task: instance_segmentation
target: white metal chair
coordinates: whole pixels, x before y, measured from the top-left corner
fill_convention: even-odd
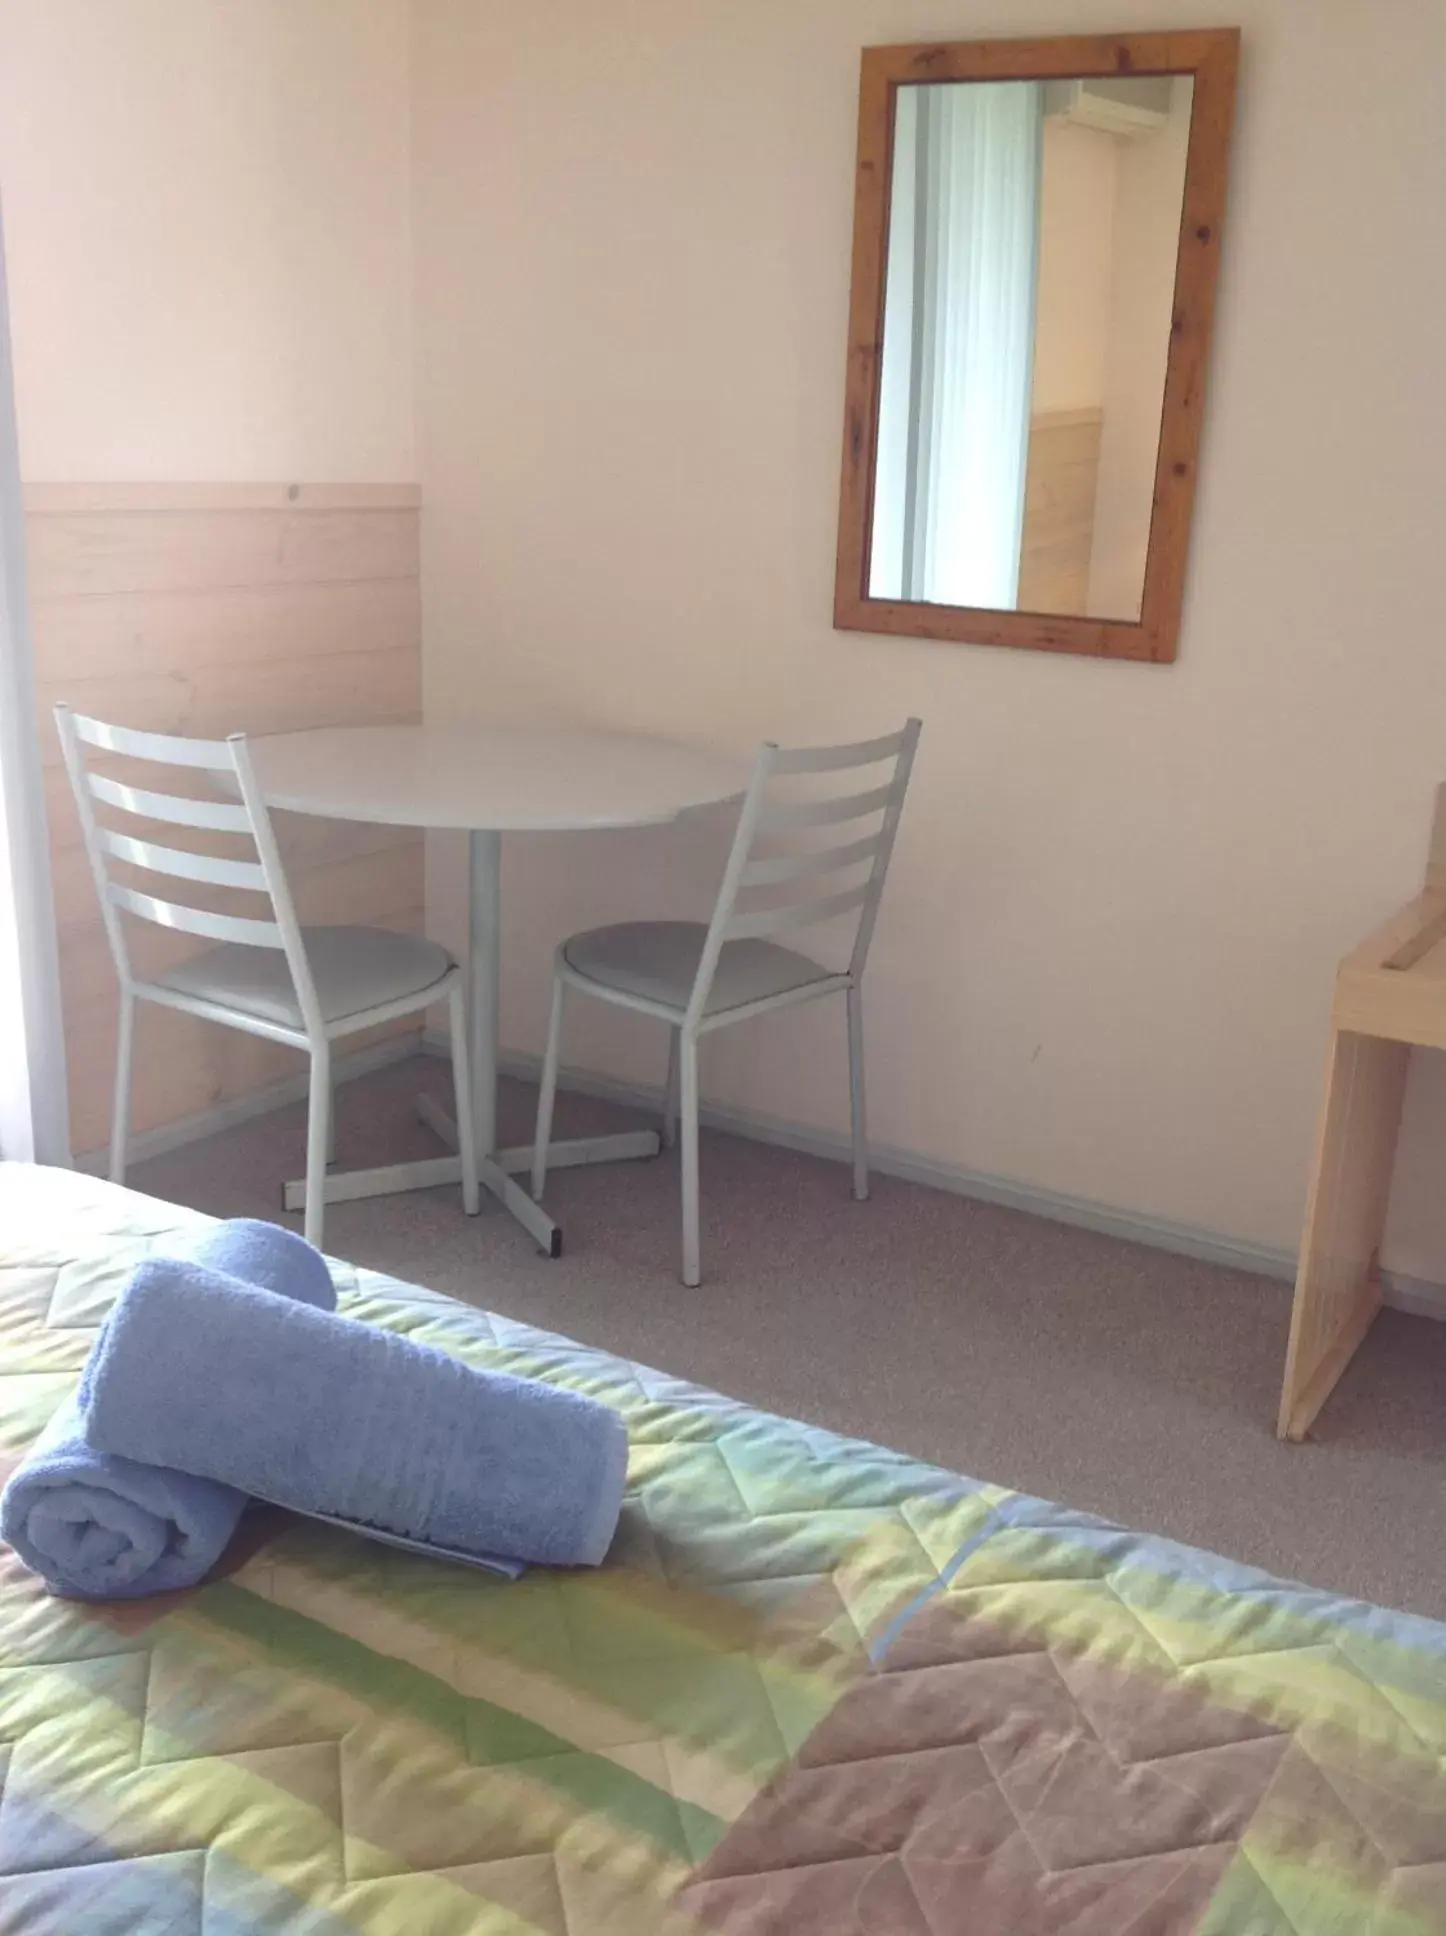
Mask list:
[[[863,1201],[868,1195],[861,983],[921,726],[911,718],[899,732],[870,742],[787,751],[767,742],[759,752],[710,922],[628,922],[573,935],[556,950],[551,1018],[538,1105],[531,1192],[540,1200],[545,1185],[566,993],[570,988],[669,1024],[670,1052],[664,1102],[664,1142],[671,1144],[682,1113],[682,1280],[691,1287],[700,1283],[697,1048],[700,1035],[791,1004],[841,992],[847,1001],[854,1196]],[[847,965],[837,972],[771,938],[784,931],[848,915],[858,917]],[[868,767],[888,767],[887,773],[864,789],[804,798],[779,798],[799,776],[825,776],[831,785]],[[832,829],[853,829],[841,845]]]
[[[331,1044],[338,1038],[448,1000],[464,1209],[476,1215],[479,1197],[462,971],[442,946],[419,937],[364,927],[301,927],[297,920],[268,811],[254,774],[245,735],[210,741],[130,730],[81,716],[62,703],[54,711],[120,987],[119,1032],[109,1172],[115,1182],[125,1181],[136,1001],[145,1000],[308,1051],[310,1058],[305,1237],[321,1245],[332,1113]],[[124,914],[220,943],[148,979],[133,973]],[[186,797],[120,781],[91,769],[86,749],[220,777],[209,799]],[[254,858],[227,857],[157,844],[147,826],[143,838],[98,824],[97,808],[205,834],[245,837]],[[179,885],[185,900],[159,899],[112,877],[116,863],[176,882],[257,895],[269,918],[212,911]]]

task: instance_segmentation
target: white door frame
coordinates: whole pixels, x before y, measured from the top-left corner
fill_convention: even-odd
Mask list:
[[[71,1164],[64,1039],[59,987],[58,954],[38,727],[5,261],[3,220],[0,216],[0,1159]]]

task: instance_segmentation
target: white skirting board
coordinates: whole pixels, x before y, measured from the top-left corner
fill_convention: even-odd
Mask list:
[[[1413,1314],[1446,1321],[1446,1285],[1388,1270],[1382,1273],[1383,1301],[1387,1306]]]
[[[953,1165],[873,1142],[869,1159],[877,1172],[1175,1253],[1287,1281],[1295,1277],[1295,1254]],[[305,1097],[308,1073],[302,1068],[295,1077],[132,1138],[132,1162],[139,1162],[238,1125]],[[842,1162],[850,1159],[847,1136],[758,1113],[704,1102],[700,1115],[706,1125],[760,1142]],[[447,1037],[430,1031],[424,1036],[409,1032],[334,1062],[335,1081],[343,1083],[421,1052],[448,1056]],[[1446,1321],[1446,1285],[1387,1271],[1383,1278],[1384,1301],[1395,1309]],[[657,1112],[657,1092],[594,1072],[566,1067],[563,1087],[633,1108]],[[510,1052],[501,1058],[502,1073],[527,1081],[536,1081],[541,1057]],[[77,1158],[75,1168],[94,1174],[105,1174],[105,1150]]]
[[[133,1165],[235,1126],[307,1097],[310,1070],[304,1064],[293,1077],[131,1137],[128,1164]],[[423,1046],[420,1030],[410,1030],[361,1050],[332,1059],[333,1084],[342,1084],[417,1055]],[[73,1167],[88,1174],[104,1176],[108,1166],[108,1152],[104,1148],[76,1157]]]
[[[879,1173],[1224,1266],[1293,1282],[1296,1268],[1295,1252],[1234,1239],[1217,1233],[945,1163],[884,1144],[870,1142],[870,1163]],[[753,1140],[841,1162],[851,1158],[846,1134],[790,1123],[766,1114],[703,1102],[700,1116],[705,1125]],[[563,1067],[561,1085],[579,1093],[656,1113],[660,1099],[656,1091],[589,1070]],[[1394,1308],[1446,1321],[1446,1285],[1386,1271],[1383,1278],[1384,1301]],[[503,1053],[499,1065],[503,1073],[532,1083],[537,1080],[541,1058],[531,1053]],[[448,1055],[446,1035],[428,1030],[424,1045],[429,1054]]]

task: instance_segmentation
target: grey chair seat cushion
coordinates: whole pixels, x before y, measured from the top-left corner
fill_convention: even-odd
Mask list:
[[[588,981],[676,1009],[686,1009],[707,933],[704,923],[664,921],[615,924],[577,934],[564,943],[563,958],[571,970]],[[724,942],[704,1013],[712,1015],[831,977],[832,972],[800,953],[765,939],[749,938]]]
[[[441,945],[421,937],[365,927],[327,926],[303,928],[302,932],[324,1020],[329,1023],[430,988],[442,980],[455,964]],[[160,986],[297,1030],[305,1025],[284,954],[280,950],[228,943],[207,951],[156,978]]]

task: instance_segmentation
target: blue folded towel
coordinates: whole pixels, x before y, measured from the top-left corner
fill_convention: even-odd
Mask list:
[[[0,1534],[57,1595],[85,1600],[138,1597],[193,1585],[211,1569],[229,1541],[247,1501],[244,1493],[221,1483],[100,1451],[88,1441],[84,1394],[59,1409],[0,1494]],[[153,1268],[163,1268],[184,1300],[206,1297],[214,1283],[243,1279],[273,1293],[325,1309],[334,1309],[335,1291],[322,1255],[294,1234],[270,1224],[240,1220],[208,1228]]]
[[[621,1417],[604,1405],[557,1387],[473,1368],[439,1350],[365,1323],[305,1307],[219,1278],[198,1298],[164,1260],[142,1264],[124,1290],[88,1364],[82,1390],[88,1440],[108,1453],[194,1472],[278,1505],[331,1515],[443,1547],[549,1564],[596,1564],[604,1557],[616,1527],[625,1480],[628,1437]]]

